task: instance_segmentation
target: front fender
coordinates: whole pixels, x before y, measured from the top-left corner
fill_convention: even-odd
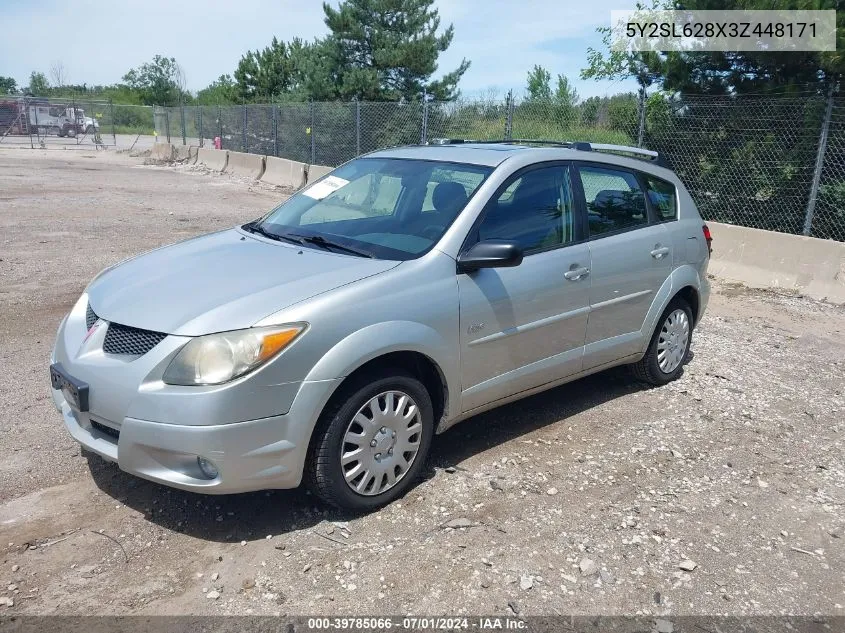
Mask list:
[[[445,381],[448,394],[460,394],[459,365],[459,351],[456,345],[450,343],[434,329],[417,322],[396,320],[374,324],[353,332],[333,346],[314,366],[304,380],[309,381],[317,381],[344,378],[368,362],[383,355],[395,352],[415,352],[425,355],[438,367]],[[448,398],[448,416],[451,417],[459,412],[451,410],[459,407],[459,397]]]
[[[642,336],[643,345],[641,352],[645,354],[651,341],[652,335],[657,325],[658,320],[669,303],[680,290],[688,286],[693,287],[701,296],[702,292],[702,280],[698,270],[693,265],[685,264],[673,270],[656,294],[643,325]]]

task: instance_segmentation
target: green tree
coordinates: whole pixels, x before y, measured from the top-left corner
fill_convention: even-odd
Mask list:
[[[33,71],[30,76],[29,85],[27,89],[27,92],[33,95],[40,96],[48,96],[50,89],[50,85],[44,73]]]
[[[177,104],[190,97],[185,90],[185,79],[182,69],[173,57],[168,58],[160,55],[155,55],[152,61],[144,64],[127,72],[122,79],[130,89],[138,93],[143,104],[168,106]]]
[[[289,43],[281,42],[275,36],[270,45],[261,50],[249,51],[241,58],[234,73],[237,89],[237,96],[242,100],[270,99],[276,95],[295,94],[304,99],[308,96],[304,92],[304,86],[310,67],[310,58],[313,46],[296,37]]]
[[[15,94],[17,91],[17,87],[16,80],[11,77],[0,76],[0,94]]]
[[[845,72],[845,14],[841,0],[676,0],[673,8],[694,10],[759,9],[776,10],[819,9],[837,9],[837,50],[832,52],[783,51],[737,51],[667,52],[661,60],[660,72],[663,88],[668,91],[679,91],[685,94],[734,94],[776,92],[780,94],[803,90],[808,86],[817,86],[821,90]]]
[[[551,79],[551,73],[542,66],[535,65],[532,70],[528,72],[526,91],[528,100],[533,101],[550,101],[552,96],[550,83]]]
[[[232,104],[237,102],[238,98],[238,85],[229,74],[223,74],[219,78],[197,93],[195,100],[197,104],[203,105],[226,104]]]
[[[433,8],[434,0],[344,0],[336,9],[327,3],[323,4],[326,26],[331,30],[318,51],[323,70],[336,80],[335,89],[337,98],[346,99],[354,97],[367,100],[418,100],[425,91],[437,100],[449,100],[457,96],[457,84],[471,63],[464,59],[458,67],[436,80],[431,79],[438,68],[437,61],[440,54],[448,49],[454,36],[454,28],[451,24],[439,35],[440,19],[437,9]]]
[[[559,105],[574,108],[578,102],[578,92],[565,76],[559,74],[557,77],[557,86],[554,97],[555,102]]]

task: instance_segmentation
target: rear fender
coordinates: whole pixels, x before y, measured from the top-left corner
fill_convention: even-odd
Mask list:
[[[685,264],[674,269],[658,291],[646,316],[641,334],[643,343],[641,353],[645,354],[651,341],[652,335],[657,326],[657,322],[661,315],[677,292],[688,285],[700,292],[701,280],[698,270],[693,265]]]

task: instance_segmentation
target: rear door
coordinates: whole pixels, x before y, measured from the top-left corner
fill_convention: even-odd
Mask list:
[[[589,299],[590,274],[589,247],[583,239],[583,228],[575,208],[571,180],[571,168],[567,163],[537,165],[516,173],[494,194],[463,248],[468,248],[480,240],[499,239],[515,241],[524,248],[524,261],[514,268],[490,268],[459,275],[462,376],[462,409],[468,411],[485,404],[579,372],[581,367]]]
[[[590,307],[585,343],[584,370],[640,352],[643,342],[643,328],[646,316],[659,289],[671,273],[673,265],[673,246],[671,237],[663,224],[655,221],[650,215],[644,192],[645,186],[638,172],[606,164],[582,163],[577,166],[576,186],[580,200],[586,212],[591,264]]]

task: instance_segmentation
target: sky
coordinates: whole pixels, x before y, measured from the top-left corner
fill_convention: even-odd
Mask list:
[[[185,72],[188,89],[197,92],[225,72],[231,75],[244,52],[265,47],[274,36],[286,41],[296,36],[309,40],[326,34],[321,0],[83,0],[0,0],[3,27],[0,39],[0,75],[14,77],[19,85],[27,86],[30,72],[37,70],[50,77],[50,67],[59,60],[64,66],[67,84],[116,84],[129,69],[151,60],[155,53],[176,58]],[[578,78],[589,47],[602,48],[596,27],[609,24],[611,10],[633,8],[633,0],[436,0],[443,26],[453,23],[456,32],[451,46],[439,59],[439,73],[453,70],[464,57],[473,63],[458,86],[465,96],[493,93],[503,95],[510,89],[522,95],[528,71],[538,63],[555,75],[561,72],[573,82],[582,98],[636,89],[633,81],[585,81]]]

